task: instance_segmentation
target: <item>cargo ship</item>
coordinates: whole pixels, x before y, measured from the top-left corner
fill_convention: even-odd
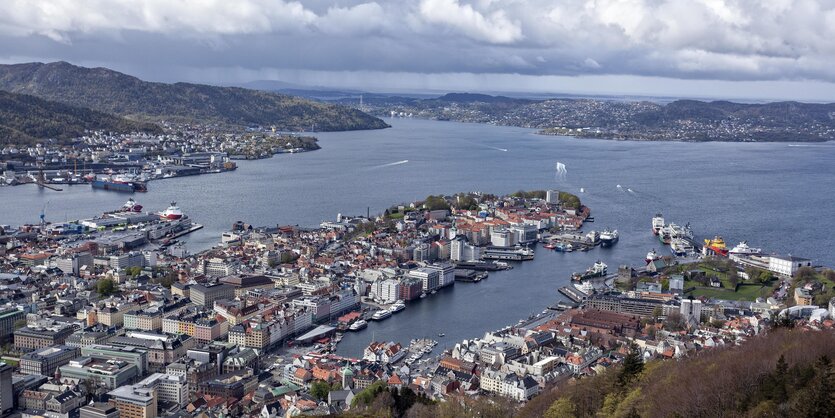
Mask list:
[[[715,236],[714,239],[704,239],[705,244],[703,250],[706,256],[707,255],[713,254],[721,256],[728,256],[729,251],[724,241],[721,236]]]
[[[92,188],[122,192],[127,192],[131,193],[136,192],[146,192],[147,188],[145,182],[131,181],[98,180],[93,180],[91,183]]]

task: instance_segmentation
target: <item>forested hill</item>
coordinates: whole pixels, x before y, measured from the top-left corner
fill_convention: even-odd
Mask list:
[[[102,130],[117,133],[141,132],[162,133],[161,128],[151,123],[134,121],[97,111],[41,99],[30,95],[10,93],[0,90],[0,147],[10,144],[30,145],[45,139],[54,139],[60,142],[79,137],[89,130]]]
[[[45,63],[29,63],[0,66],[0,90],[33,95],[44,99],[119,115],[138,120],[158,120],[216,122],[224,124],[274,126],[278,129],[292,131],[331,131],[386,128],[387,124],[381,120],[355,109],[295,97],[248,89],[185,83],[172,84],[149,82],[105,68],[88,68],[75,66],[65,62]]]

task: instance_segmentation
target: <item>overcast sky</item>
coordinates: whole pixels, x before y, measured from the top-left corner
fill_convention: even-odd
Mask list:
[[[106,66],[150,80],[225,83],[270,79],[295,83],[381,91],[422,90],[548,92],[750,98],[785,98],[835,102],[835,0],[416,0],[412,1],[152,0],[5,0],[0,3],[0,61],[7,63],[64,60],[84,66]]]

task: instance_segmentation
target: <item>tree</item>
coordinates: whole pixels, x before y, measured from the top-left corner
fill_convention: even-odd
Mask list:
[[[833,393],[832,386],[835,382],[833,382],[832,364],[829,358],[824,355],[819,358],[815,365],[815,377],[811,383],[811,387],[807,390],[806,395],[801,400],[801,406],[802,416],[809,417],[827,417],[832,415],[835,410],[835,402],[833,402]]]
[[[125,269],[125,271],[128,276],[132,278],[137,277],[142,272],[142,268],[137,266],[133,266]]]
[[[796,273],[796,278],[800,281],[804,283],[815,279],[818,273],[811,267],[805,266],[798,269]]]
[[[553,403],[551,405],[546,411],[543,418],[574,418],[576,415],[576,407],[570,399],[566,397],[562,397]]]
[[[625,388],[630,383],[637,378],[639,374],[643,371],[644,364],[640,352],[637,347],[633,345],[630,348],[629,352],[623,362],[623,366],[618,375],[618,384],[621,388]]]
[[[98,294],[104,297],[109,296],[116,292],[118,289],[114,281],[108,278],[104,278],[99,280],[96,285],[96,290]]]
[[[326,382],[322,380],[317,380],[312,383],[309,391],[311,395],[321,401],[327,398],[330,391],[330,385]]]

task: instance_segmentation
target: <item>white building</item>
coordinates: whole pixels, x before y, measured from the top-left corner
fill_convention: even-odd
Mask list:
[[[378,300],[384,303],[392,303],[396,302],[399,298],[400,288],[400,281],[393,279],[388,279],[381,282],[380,292],[377,296]]]
[[[559,193],[561,193],[557,190],[548,190],[546,193],[546,202],[549,204],[559,204]]]
[[[680,312],[685,322],[688,327],[693,327],[697,326],[701,321],[701,316],[702,302],[699,300],[695,300],[691,298],[681,300]]]
[[[175,403],[183,407],[188,403],[189,399],[188,384],[185,376],[178,376],[160,373],[154,373],[138,384],[147,387],[156,386],[157,399],[160,401]]]
[[[812,261],[808,259],[798,257],[771,255],[769,258],[769,265],[768,269],[774,273],[783,276],[789,277],[794,276],[801,267],[811,267]]]

